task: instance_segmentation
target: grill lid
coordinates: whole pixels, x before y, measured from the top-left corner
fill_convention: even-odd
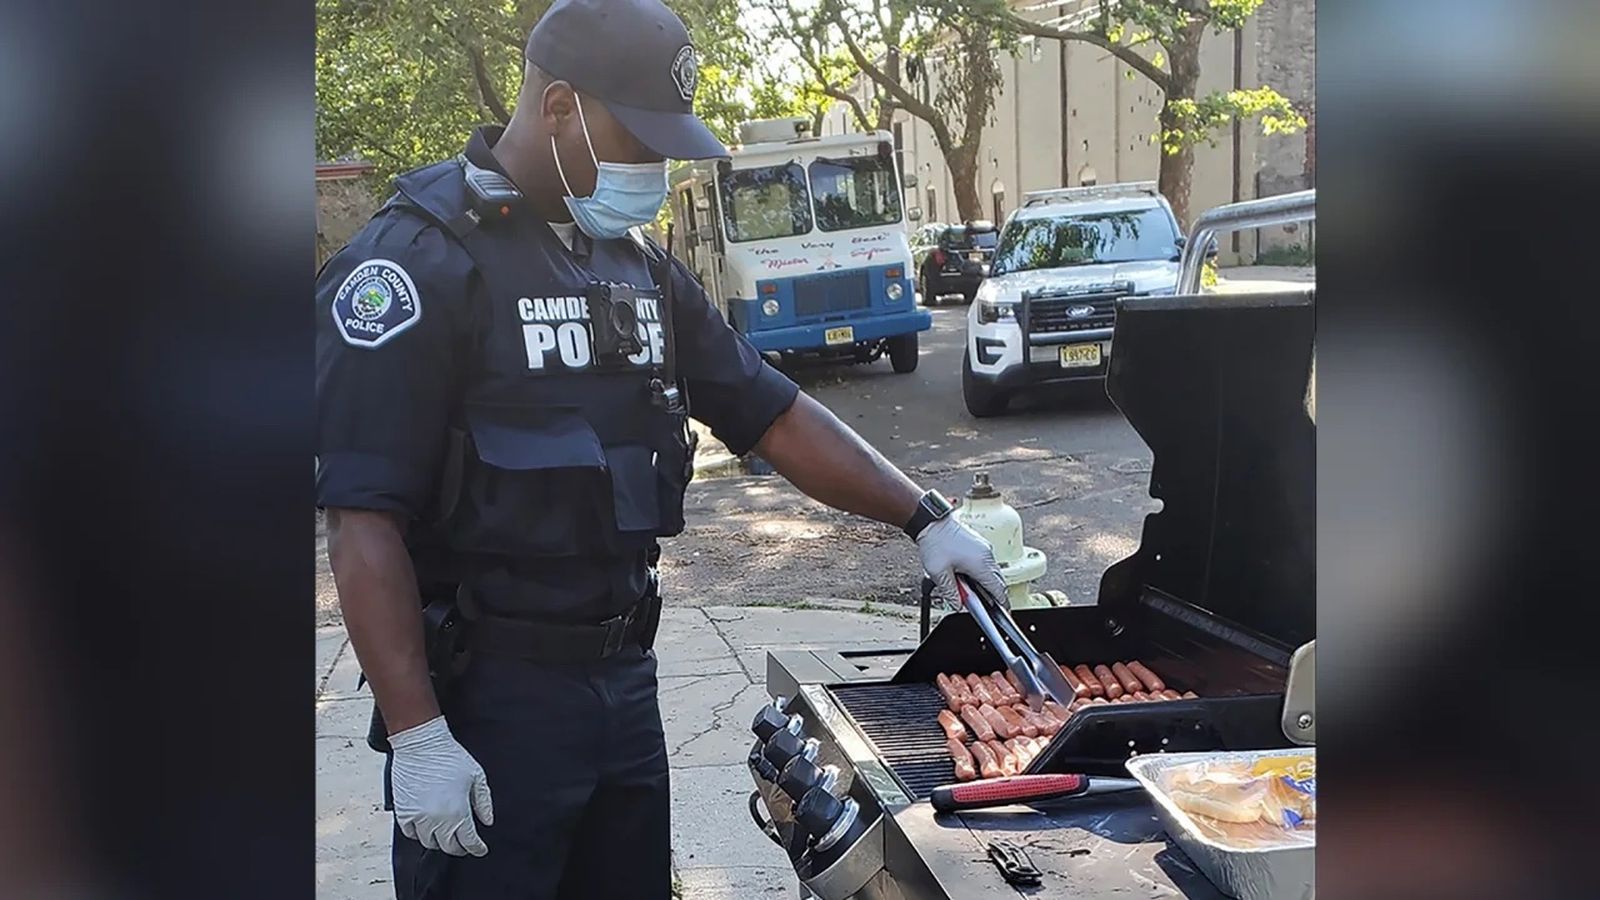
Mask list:
[[[1109,612],[1127,614],[1153,589],[1292,650],[1315,635],[1315,427],[1305,407],[1315,331],[1313,294],[1308,292],[1129,298],[1119,301],[1107,382],[1108,394],[1153,452],[1150,494],[1164,503],[1161,511],[1146,518],[1139,550],[1105,572],[1098,602]]]

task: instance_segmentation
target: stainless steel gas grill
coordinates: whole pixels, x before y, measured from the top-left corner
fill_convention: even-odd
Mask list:
[[[1292,747],[1284,729],[1285,687],[1294,651],[1314,639],[1314,426],[1304,406],[1314,332],[1313,299],[1308,293],[1136,298],[1119,301],[1108,392],[1154,453],[1150,493],[1164,504],[1144,522],[1140,549],[1103,573],[1097,605],[1018,610],[1013,617],[1034,646],[1064,665],[1141,659],[1176,691],[1194,691],[1198,699],[1090,706],[1073,714],[1026,769],[1029,774],[1078,773],[1095,780],[1127,778],[1126,759],[1146,753]],[[1165,836],[1145,792],[1136,789],[1094,793],[1042,803],[938,814],[928,799],[935,788],[956,780],[937,713],[946,706],[933,676],[1004,668],[970,614],[948,614],[916,648],[865,654],[806,651],[773,652],[768,659],[768,691],[777,699],[757,715],[750,765],[756,788],[749,805],[758,825],[788,852],[807,895],[825,898],[978,898],[1034,893],[1059,897],[1171,894],[1194,898],[1222,896]],[[1039,888],[1012,886],[989,856],[997,838],[1023,848],[1042,878]]]

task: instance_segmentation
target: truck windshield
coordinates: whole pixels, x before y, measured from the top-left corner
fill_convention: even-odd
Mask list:
[[[815,204],[817,225],[824,232],[896,223],[901,220],[901,204],[890,157],[863,156],[836,159],[818,158],[809,164],[809,173]]]
[[[735,170],[724,173],[719,179],[728,240],[742,242],[800,235],[811,231],[812,218],[804,171],[797,163]]]
[[[1171,259],[1176,252],[1175,241],[1177,236],[1172,221],[1159,207],[1144,210],[1078,215],[1069,217],[1014,220],[1005,230],[996,252],[992,270],[994,275],[1017,271],[1143,260]]]

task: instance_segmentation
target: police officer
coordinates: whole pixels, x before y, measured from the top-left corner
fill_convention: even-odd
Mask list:
[[[987,543],[947,515],[949,503],[916,485],[763,358],[724,322],[689,273],[637,230],[655,218],[667,192],[666,160],[723,157],[727,152],[691,111],[698,66],[685,27],[659,0],[557,0],[529,35],[524,82],[509,126],[475,130],[459,157],[401,175],[395,195],[318,276],[318,499],[328,516],[330,556],[347,629],[379,711],[372,742],[386,751],[386,805],[394,812],[393,865],[399,898],[666,898],[669,890],[668,768],[658,706],[653,641],[661,605],[655,582],[656,539],[680,532],[693,451],[686,415],[705,423],[735,454],[756,450],[805,494],[835,507],[905,528],[947,598],[960,571],[1000,598],[1005,589]]]

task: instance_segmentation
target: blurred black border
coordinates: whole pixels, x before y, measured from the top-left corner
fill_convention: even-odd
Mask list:
[[[67,1],[0,4],[0,259],[0,606],[0,804],[0,896],[293,898],[313,896],[314,832],[312,668],[312,364],[310,287],[314,274],[313,3],[91,3]]]
[[[1595,558],[1593,409],[1600,356],[1600,313],[1593,290],[1600,180],[1600,78],[1587,50],[1600,35],[1600,6],[1590,3],[1348,1],[1323,3],[1318,9],[1318,324],[1319,894],[1327,898],[1592,896],[1584,862],[1595,790],[1588,757],[1597,731],[1584,697],[1593,696],[1591,563]]]

